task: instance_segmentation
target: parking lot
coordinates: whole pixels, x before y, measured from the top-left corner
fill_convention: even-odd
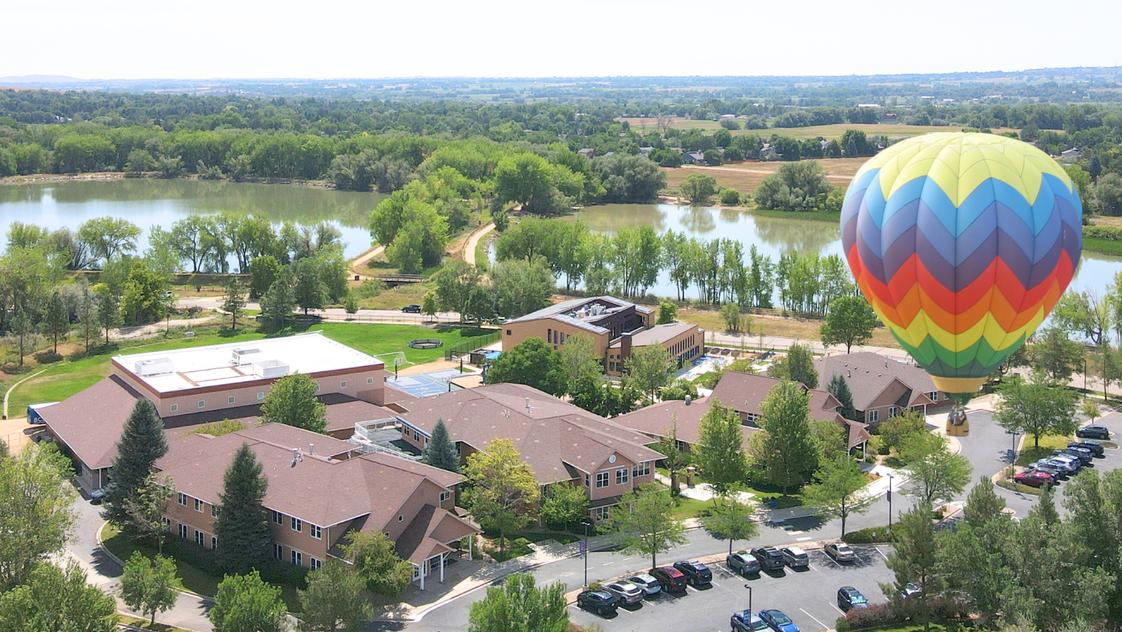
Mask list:
[[[620,608],[614,617],[606,618],[570,606],[570,617],[573,622],[585,626],[597,624],[607,632],[644,630],[729,631],[729,618],[734,611],[748,608],[749,592],[745,585],[752,587],[752,609],[756,611],[767,608],[781,609],[804,631],[832,629],[837,618],[843,614],[836,606],[836,592],[839,587],[849,585],[856,587],[874,604],[886,600],[879,587],[880,582],[893,582],[893,574],[885,565],[889,547],[855,546],[859,560],[853,564],[839,565],[819,550],[807,551],[810,558],[810,569],[798,573],[789,569],[777,574],[764,573],[757,579],[748,579],[732,573],[723,563],[709,565],[713,572],[712,586],[700,589],[689,587],[684,595],[675,596],[665,595],[647,600],[632,609]]]

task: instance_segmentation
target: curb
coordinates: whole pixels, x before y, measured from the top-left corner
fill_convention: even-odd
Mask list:
[[[109,521],[103,521],[97,530],[95,537],[98,548],[123,569],[126,564],[105,546],[102,537],[102,532]],[[213,597],[211,597],[183,589],[176,589],[176,592],[182,594],[197,598],[203,601],[208,605],[214,605]],[[132,616],[136,616],[131,613],[127,613]]]

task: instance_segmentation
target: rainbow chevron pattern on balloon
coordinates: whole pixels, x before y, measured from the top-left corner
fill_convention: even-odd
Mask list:
[[[1057,163],[1035,147],[1011,138],[979,133],[937,133],[912,138],[889,147],[863,165],[848,188],[841,213],[842,240],[849,265],[864,296],[901,345],[932,375],[943,390],[962,393],[991,373],[1035,331],[1069,285],[1080,258],[1082,206],[1072,181]]]

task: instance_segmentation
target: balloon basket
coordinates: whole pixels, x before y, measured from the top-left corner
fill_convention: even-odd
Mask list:
[[[961,424],[954,424],[949,419],[946,423],[946,434],[949,436],[967,436],[969,433],[969,422],[965,421]]]

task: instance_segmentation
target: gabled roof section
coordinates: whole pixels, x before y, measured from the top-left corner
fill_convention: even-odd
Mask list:
[[[859,352],[824,357],[814,359],[820,383],[828,383],[834,375],[841,375],[846,381],[853,398],[854,409],[866,411],[894,381],[898,381],[913,392],[913,398],[919,393],[933,392],[938,390],[928,374],[921,367],[899,361],[871,352]]]

